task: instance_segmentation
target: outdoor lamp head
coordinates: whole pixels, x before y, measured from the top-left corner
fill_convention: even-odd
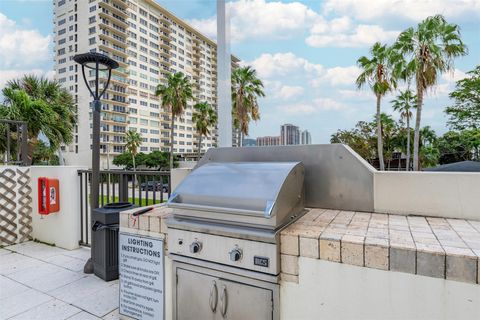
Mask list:
[[[101,71],[105,71],[118,68],[120,64],[114,60],[103,54],[98,53],[94,52],[87,52],[89,53],[79,54],[74,56],[74,61],[80,64],[84,67],[95,70],[98,62],[98,69]]]
[[[89,53],[78,54],[73,57],[74,61],[82,66],[82,74],[87,87],[90,92],[95,100],[99,100],[102,96],[107,88],[109,84],[111,76],[111,70],[119,67],[119,63],[114,60],[103,54],[98,53],[94,52],[87,52]],[[85,68],[97,71],[95,73],[95,78],[96,87],[94,93],[91,89],[85,75]],[[99,71],[104,71],[108,72],[108,78],[103,91],[99,93],[98,83]]]

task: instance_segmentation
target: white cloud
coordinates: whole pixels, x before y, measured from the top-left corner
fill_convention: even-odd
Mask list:
[[[35,29],[25,30],[19,27],[16,22],[7,18],[4,14],[0,13],[0,68],[6,69],[19,68],[24,68],[30,66],[34,67],[36,64],[47,61],[50,57],[50,53],[51,35],[43,36]]]
[[[321,77],[312,80],[311,84],[315,87],[319,87],[324,83],[328,83],[333,86],[354,85],[357,78],[361,71],[357,66],[351,66],[347,67],[334,67],[326,69],[325,70]]]
[[[369,25],[361,24],[355,26],[353,22],[348,17],[344,16],[328,21],[323,18],[319,18],[310,30],[310,34],[306,39],[306,43],[313,47],[362,47],[369,46],[378,41],[381,42],[386,42],[395,39],[401,31],[388,31],[377,25]]]
[[[299,86],[298,86],[281,85],[279,89],[275,95],[275,97],[280,99],[287,100],[296,97],[304,93],[304,88]]]
[[[256,59],[250,62],[246,62],[246,64],[251,65],[257,72],[261,78],[268,78],[278,76],[292,75],[292,73],[298,74],[302,74],[306,73],[313,74],[322,72],[324,68],[319,64],[314,64],[303,58],[297,56],[290,52],[286,53],[277,53],[273,54],[265,53]]]
[[[248,62],[242,64],[252,66],[257,72],[260,78],[264,80],[275,80],[279,77],[287,77],[290,79],[301,79],[305,86],[308,84],[317,88],[324,85],[335,86],[344,86],[353,85],[361,70],[356,66],[326,68],[320,64],[316,64],[309,61],[290,52],[285,53],[278,53],[272,54],[268,53],[262,54],[255,60]],[[266,88],[277,85],[271,89],[276,92],[280,89],[279,84],[272,81],[265,81]]]
[[[466,78],[469,76],[464,72],[458,69],[455,69],[450,72],[449,72],[442,74],[442,79],[448,82],[449,82],[453,83]]]
[[[333,13],[343,15],[348,15],[360,21],[374,21],[378,23],[378,20],[387,21],[392,18],[396,19],[402,18],[414,21],[419,21],[430,15],[439,14],[444,14],[447,18],[458,17],[462,17],[462,19],[476,18],[480,18],[480,1],[476,0],[414,0],[398,0],[394,1],[390,0],[327,0],[323,6],[323,13],[327,15]]]
[[[375,101],[375,97],[373,93],[369,90],[364,90],[344,89],[340,89],[339,91],[338,89],[339,97],[343,100],[354,100],[358,102],[359,101]]]
[[[241,0],[227,3],[227,10],[229,10],[231,19],[231,36],[233,41],[240,41],[246,39],[271,37],[280,39],[292,36],[308,27],[317,18],[318,14],[304,4],[297,2],[284,3],[280,2],[267,2],[264,0]],[[212,37],[216,37],[216,16],[206,19],[195,19],[190,21],[191,25],[197,28],[208,36]]]
[[[322,14],[299,2],[284,3],[277,1],[268,2],[264,0],[240,0],[227,3],[227,10],[230,14],[231,20],[231,39],[235,42],[254,39],[284,39],[302,36],[307,33],[306,44],[315,47],[361,47],[368,46],[378,41],[384,42],[394,39],[400,31],[392,30],[384,30],[380,25],[359,24],[350,18],[347,11],[338,17],[331,17],[327,14]],[[216,16],[205,19],[191,19],[189,23],[208,36],[214,38],[216,37]],[[328,12],[332,11],[333,3],[324,10]]]

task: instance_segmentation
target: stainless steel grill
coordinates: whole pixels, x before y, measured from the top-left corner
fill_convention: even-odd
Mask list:
[[[225,162],[206,164],[194,170],[176,189],[168,201],[168,206],[173,208],[173,216],[167,220],[169,253],[175,262],[176,285],[175,290],[176,305],[175,312],[176,319],[192,319],[193,314],[198,319],[209,319],[218,312],[221,317],[228,319],[277,319],[278,311],[275,306],[278,299],[278,275],[280,271],[279,242],[279,231],[304,213],[304,168],[301,162]],[[265,300],[258,310],[236,307],[247,302],[252,298]],[[200,291],[194,296],[184,286]],[[193,298],[197,310],[191,312]],[[204,293],[206,281],[209,291]],[[241,295],[236,298],[232,298],[233,293]]]
[[[169,206],[175,209],[174,216],[189,219],[223,223],[229,225],[238,225],[277,230],[290,221],[303,209],[303,177],[304,173],[302,164],[298,162],[242,162],[240,163],[209,163],[192,172],[174,192],[168,202]]]

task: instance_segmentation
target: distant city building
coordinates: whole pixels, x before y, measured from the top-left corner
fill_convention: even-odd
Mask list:
[[[299,127],[291,124],[285,124],[281,126],[280,143],[282,145],[299,145],[300,143],[300,132]]]
[[[280,136],[266,136],[262,137],[258,137],[256,140],[256,145],[259,146],[273,146],[280,145]]]
[[[244,138],[243,141],[242,146],[247,147],[257,146],[257,141],[256,139]]]
[[[305,130],[301,132],[301,144],[303,145],[307,145],[312,144],[312,141],[310,132],[307,130]]]

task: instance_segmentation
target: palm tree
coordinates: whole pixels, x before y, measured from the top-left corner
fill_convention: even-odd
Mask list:
[[[358,66],[363,70],[356,80],[356,84],[359,89],[367,85],[371,88],[376,97],[376,110],[377,132],[377,147],[380,166],[380,170],[384,170],[385,166],[383,156],[383,143],[381,131],[381,100],[384,95],[393,88],[396,87],[396,81],[392,71],[393,65],[392,55],[392,50],[385,45],[376,42],[370,50],[371,58],[364,56],[360,57],[357,61]]]
[[[205,102],[201,102],[194,105],[194,112],[192,116],[192,120],[194,123],[196,129],[199,136],[198,149],[198,158],[200,159],[202,139],[202,136],[210,134],[209,128],[213,126],[217,123],[217,115],[215,110],[212,106]]]
[[[407,138],[406,157],[406,171],[409,171],[410,155],[411,148],[410,145],[411,136],[410,127],[410,120],[412,116],[412,112],[411,109],[416,108],[417,100],[416,102],[416,97],[409,89],[400,92],[396,99],[391,101],[393,109],[398,112],[399,112],[402,120],[405,120],[406,124]]]
[[[265,96],[263,89],[263,84],[261,80],[257,78],[256,71],[249,66],[233,69],[231,80],[232,88],[232,110],[234,122],[234,126],[240,130],[240,147],[242,144],[243,136],[248,135],[249,129],[249,124],[251,120],[256,121],[260,119],[259,107],[257,99]]]
[[[395,121],[391,116],[381,112],[380,119],[381,117],[381,125],[382,139],[384,151],[384,155],[387,163],[387,168],[389,171],[391,162],[393,158],[393,154],[395,151],[396,146],[395,141],[395,136],[397,132],[397,125]]]
[[[142,139],[140,134],[139,133],[132,130],[129,130],[126,134],[126,142],[125,147],[130,154],[131,154],[133,163],[133,170],[136,171],[136,167],[135,158],[138,153],[138,149],[142,143]]]
[[[171,117],[170,132],[170,172],[173,168],[174,164],[173,158],[174,136],[174,123],[175,117],[180,117],[183,113],[188,101],[193,99],[192,88],[189,80],[183,73],[179,72],[168,76],[166,85],[158,85],[157,89],[155,94],[161,98],[162,102],[162,107],[169,112]]]
[[[427,18],[418,24],[416,29],[410,28],[402,32],[395,43],[394,48],[402,55],[407,58],[408,63],[414,75],[416,83],[417,108],[415,125],[413,165],[414,170],[418,170],[419,166],[419,149],[421,118],[424,94],[426,90],[434,86],[442,73],[449,71],[453,69],[453,59],[456,57],[466,55],[467,51],[466,45],[462,42],[458,25],[448,23],[442,15],[436,15]]]
[[[75,108],[74,101],[71,95],[56,82],[42,77],[30,76],[24,76],[23,78],[7,82],[6,86],[2,91],[4,102],[0,107],[0,118],[26,122],[28,127],[28,140],[29,148],[27,157],[31,163],[34,150],[38,142],[38,137],[41,133],[46,137],[52,150],[57,149],[62,143],[67,144],[72,142],[73,138],[73,131],[76,123]]]

